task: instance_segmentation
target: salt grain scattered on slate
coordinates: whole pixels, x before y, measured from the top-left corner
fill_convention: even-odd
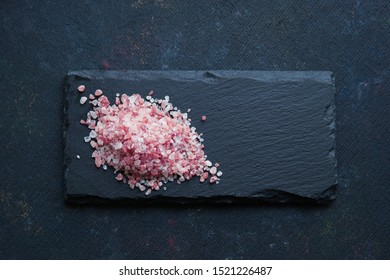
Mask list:
[[[95,92],[95,96],[97,96],[97,97],[102,95],[103,93],[103,91],[99,89],[98,88]]]
[[[195,176],[199,176],[201,183],[208,179],[208,170],[211,175],[215,175],[217,170],[207,158],[203,150],[204,148],[202,134],[198,134],[195,127],[191,127],[191,121],[188,117],[188,113],[183,113],[169,102],[169,95],[162,99],[152,99],[153,91],[150,91],[145,101],[138,93],[130,96],[116,94],[115,105],[111,105],[108,99],[101,90],[96,90],[95,95],[89,94],[90,99],[99,98],[90,103],[95,106],[87,115],[87,120],[80,120],[81,124],[87,125],[91,130],[89,136],[84,137],[85,142],[91,141],[90,144],[95,150],[92,155],[98,168],[102,166],[105,171],[107,166],[112,166],[117,174],[115,178],[119,181],[127,182],[131,189],[137,188],[148,195],[154,190],[159,190],[163,183],[170,181],[175,181],[179,184]],[[209,183],[217,183],[220,179],[216,176],[211,176]],[[202,122],[207,118],[203,115]]]
[[[84,96],[80,98],[80,104],[82,104],[82,105],[87,101],[87,97]]]
[[[83,85],[79,85],[81,86],[77,86],[79,87],[77,88],[80,93],[83,93],[85,90],[85,86]]]

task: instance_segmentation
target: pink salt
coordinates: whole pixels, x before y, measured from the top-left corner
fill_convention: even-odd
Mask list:
[[[77,86],[79,87],[77,88],[80,93],[84,92],[86,87],[84,86],[86,85],[79,85],[81,86]]]
[[[123,175],[120,173],[116,176],[116,180],[120,181],[124,179]]]
[[[218,181],[218,177],[216,176],[212,176],[209,181],[211,184],[217,182]]]
[[[102,95],[103,93],[103,91],[99,89],[98,88],[95,92],[95,96],[97,96],[97,97]]]
[[[115,105],[111,105],[107,97],[99,93],[96,90],[94,95],[98,96],[98,102],[87,115],[87,119],[79,122],[86,125],[92,130],[88,138],[95,138],[90,144],[95,150],[92,155],[96,166],[111,166],[114,170],[122,172],[116,175],[117,180],[127,182],[132,190],[136,187],[143,191],[159,190],[163,183],[176,180],[178,184],[195,176],[199,176],[202,183],[209,177],[208,171],[212,163],[206,160],[201,134],[197,133],[195,128],[191,128],[191,123],[187,113],[182,113],[170,103],[168,95],[163,99],[148,98],[144,100],[139,94],[128,95],[124,94],[115,98]],[[210,184],[219,180],[215,175],[210,178]],[[152,90],[149,95],[153,94]]]
[[[82,105],[87,101],[87,97],[84,96],[80,98],[80,104]]]

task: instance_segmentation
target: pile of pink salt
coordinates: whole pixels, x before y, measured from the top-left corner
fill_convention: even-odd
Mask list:
[[[144,99],[138,94],[116,96],[115,103],[111,105],[108,99],[101,90],[96,90],[95,95],[89,94],[90,103],[94,106],[92,110],[88,112],[86,121],[81,119],[80,123],[88,126],[90,132],[88,136],[84,137],[84,141],[89,143],[94,149],[92,156],[95,160],[95,165],[107,171],[107,166],[114,168],[117,180],[127,183],[133,189],[137,187],[148,195],[153,190],[159,190],[164,183],[176,180],[178,184],[195,176],[199,176],[201,182],[219,183],[222,172],[217,170],[219,163],[213,164],[205,156],[202,134],[198,134],[195,127],[191,127],[191,121],[187,113],[183,113],[171,104],[167,95],[164,99],[155,99],[152,92]]]

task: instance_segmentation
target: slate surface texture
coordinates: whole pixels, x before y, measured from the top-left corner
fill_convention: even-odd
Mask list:
[[[136,202],[145,203],[172,202],[183,203],[255,201],[280,202],[327,202],[335,197],[336,184],[334,83],[330,72],[205,71],[164,71],[79,71],[70,73],[65,85],[65,188],[68,201],[83,203],[94,202]],[[167,191],[152,192],[148,197],[138,190],[131,190],[127,185],[116,181],[112,168],[107,171],[96,168],[91,154],[93,150],[83,139],[91,131],[80,123],[92,106],[80,105],[80,96],[87,96],[100,88],[113,103],[116,93],[139,93],[145,97],[150,90],[155,90],[154,98],[170,97],[170,101],[184,112],[191,108],[189,115],[198,131],[204,133],[206,153],[213,162],[219,162],[224,173],[220,185],[200,184],[198,177],[178,185],[174,182],[167,185]],[[81,95],[76,88],[81,84],[86,86],[86,91]],[[199,118],[205,113],[208,120],[203,124]]]
[[[0,259],[239,259],[390,259],[389,241],[390,231],[390,124],[390,4],[388,0],[252,1],[121,0],[115,1],[36,1],[22,0],[0,2],[0,155],[1,161],[0,188]],[[63,83],[68,71],[80,69],[101,70],[202,70],[206,69],[241,70],[331,71],[336,78],[336,139],[338,186],[337,199],[325,206],[284,205],[216,206],[209,205],[92,207],[68,205],[64,200],[63,111]]]

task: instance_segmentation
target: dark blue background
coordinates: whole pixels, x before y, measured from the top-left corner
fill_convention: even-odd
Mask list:
[[[104,1],[5,1],[0,3],[0,156],[1,160],[0,189],[0,258],[64,259],[193,258],[246,259],[378,259],[389,258],[390,214],[390,125],[390,9],[388,0],[354,1],[284,1],[190,1],[168,0]],[[209,69],[268,70],[331,70],[336,76],[337,148],[339,183],[338,199],[327,207],[282,206],[176,207],[149,206],[145,207],[68,207],[63,200],[62,85],[67,69],[177,69],[186,70]]]

